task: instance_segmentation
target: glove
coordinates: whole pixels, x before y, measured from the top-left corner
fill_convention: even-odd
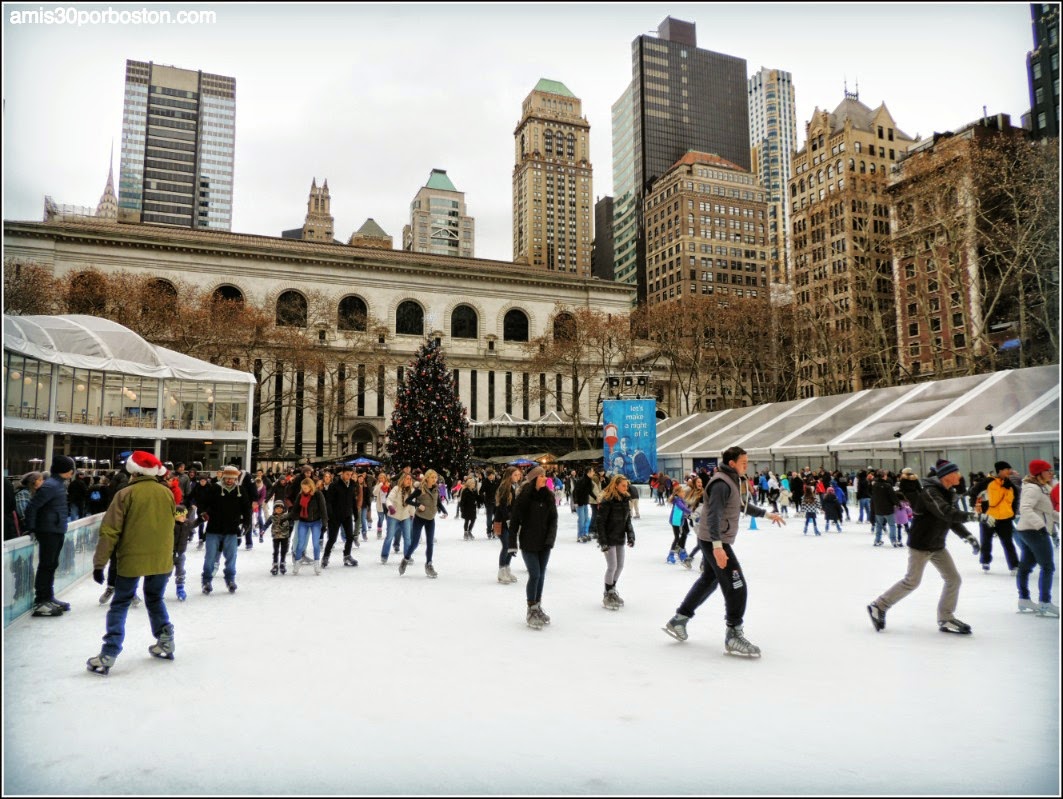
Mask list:
[[[1060,548],[1060,538],[1058,535],[1054,534],[1051,537],[1054,544],[1054,545],[1057,549]]]
[[[389,505],[387,506],[388,512],[389,514],[393,516],[395,515],[397,511],[394,505]]]
[[[635,544],[635,542],[633,538],[627,541],[627,546],[633,548]]]
[[[101,569],[95,569],[93,572],[93,578],[95,582],[102,585],[104,582],[104,571],[101,567]]]
[[[973,555],[978,555],[980,551],[980,546],[977,540],[976,541],[973,537],[968,539],[968,543],[970,544],[972,551]]]
[[[601,544],[600,548],[602,552],[608,552],[608,551],[610,547],[608,544]]]

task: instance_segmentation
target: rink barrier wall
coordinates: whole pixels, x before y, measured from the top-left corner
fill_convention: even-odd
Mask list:
[[[3,552],[4,583],[3,612],[3,624],[4,628],[32,610],[35,592],[34,585],[38,555],[38,549],[32,539],[27,535],[5,541]],[[104,514],[100,513],[69,523],[54,582],[56,596],[93,571],[92,560],[98,542],[100,527]]]

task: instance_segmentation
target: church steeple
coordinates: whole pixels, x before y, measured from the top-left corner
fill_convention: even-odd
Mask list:
[[[322,188],[318,187],[314,176],[308,200],[308,209],[302,232],[302,240],[333,242],[333,218],[330,212],[330,199],[327,181],[325,178]]]
[[[113,140],[112,142],[109,169],[107,181],[104,192],[100,199],[94,217],[106,219],[117,220],[118,216],[118,201],[114,190],[113,171]]]

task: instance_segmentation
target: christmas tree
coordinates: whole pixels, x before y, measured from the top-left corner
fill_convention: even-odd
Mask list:
[[[426,470],[430,468],[453,479],[463,477],[466,473],[472,453],[472,444],[468,432],[467,412],[456,395],[451,374],[437,340],[430,340],[422,346],[415,361],[407,369],[403,384],[400,388],[387,432],[387,449],[394,467],[399,468],[408,465],[416,469]]]

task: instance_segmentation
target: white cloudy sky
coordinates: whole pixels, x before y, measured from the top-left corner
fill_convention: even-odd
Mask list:
[[[302,224],[311,177],[328,178],[337,238],[344,240],[371,216],[400,244],[410,200],[434,168],[445,168],[477,220],[477,257],[511,259],[511,188],[513,137],[522,101],[541,77],[562,81],[581,100],[591,128],[595,196],[608,195],[612,185],[610,108],[630,79],[630,42],[669,15],[697,23],[698,47],[746,58],[749,73],[764,66],[792,72],[801,134],[815,106],[832,110],[842,98],[844,79],[872,108],[885,101],[900,128],[913,136],[951,129],[980,117],[983,109],[1010,114],[1016,125],[1029,106],[1024,54],[1033,46],[1029,4],[656,4],[209,4],[110,4],[117,10],[214,10],[217,18],[213,25],[15,25],[11,12],[56,7],[52,4],[3,4],[3,219],[40,219],[45,193],[64,203],[95,206],[106,180],[108,152],[113,139],[118,176],[125,59],[130,58],[234,76],[237,81],[237,124],[233,231],[270,235]],[[80,10],[107,8],[105,4],[66,4]]]

